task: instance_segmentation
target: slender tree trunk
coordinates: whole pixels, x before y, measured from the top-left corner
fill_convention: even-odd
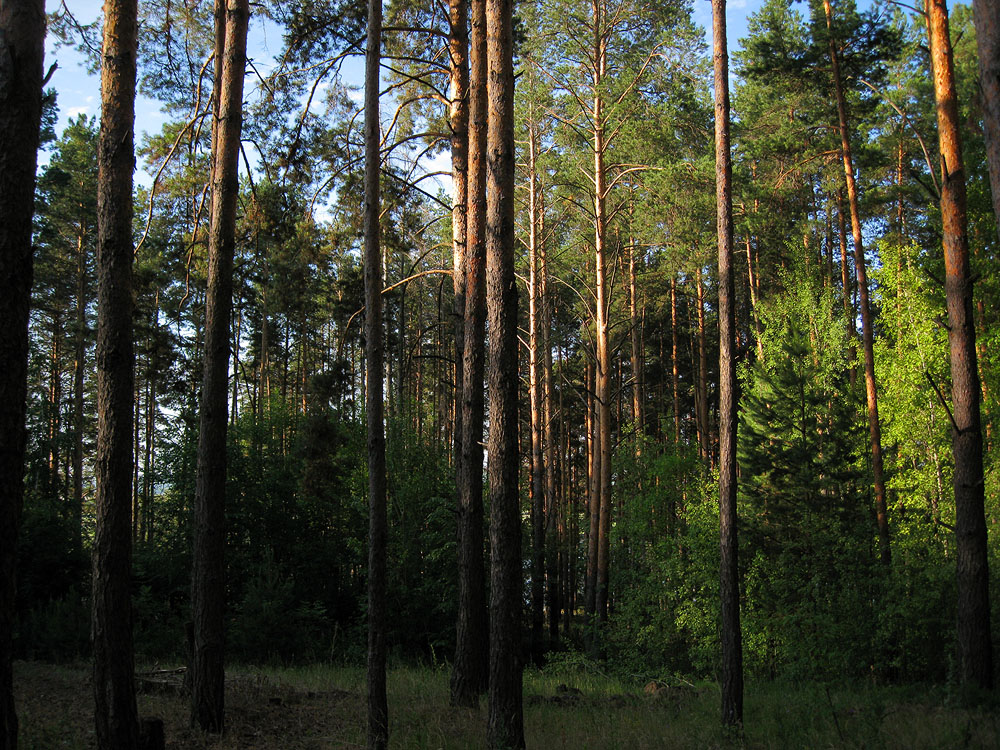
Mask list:
[[[565,535],[564,516],[561,512],[556,487],[557,454],[556,450],[553,408],[554,393],[551,342],[552,308],[548,292],[548,270],[544,229],[545,223],[544,197],[540,190],[539,199],[538,233],[542,240],[539,248],[540,274],[541,332],[543,396],[542,431],[545,505],[547,518],[548,552],[546,557],[549,606],[549,637],[553,643],[558,641],[560,612],[564,598],[561,593],[561,568],[559,561],[560,542]]]
[[[700,265],[695,272],[696,295],[697,301],[697,323],[698,375],[695,388],[697,401],[696,415],[698,423],[699,443],[701,455],[707,465],[712,465],[710,430],[710,422],[708,392],[708,366],[706,333],[704,287]]]
[[[488,682],[489,662],[488,623],[484,550],[483,465],[484,393],[486,299],[486,161],[487,107],[486,0],[472,0],[471,15],[467,207],[465,269],[465,305],[464,318],[462,423],[460,473],[458,479],[458,551],[459,581],[455,660],[450,683],[452,705],[475,707]]]
[[[386,618],[387,558],[386,457],[382,374],[383,370],[382,257],[380,237],[380,200],[379,177],[381,164],[379,151],[380,139],[379,101],[382,24],[382,0],[368,0],[368,30],[366,54],[365,93],[365,162],[364,203],[365,273],[366,399],[369,486],[368,617],[367,689],[367,745],[370,750],[386,750],[389,734],[386,683]]]
[[[454,449],[456,477],[461,474],[462,453],[461,448],[462,424],[464,323],[465,317],[465,262],[467,235],[467,194],[469,102],[468,19],[468,0],[449,0],[449,40],[450,76],[449,121],[451,132],[452,183],[452,227],[455,363]]]
[[[890,539],[879,419],[874,364],[873,324],[870,305],[854,168],[848,128],[846,102],[835,41],[832,35],[833,21],[830,0],[823,0],[829,36],[829,49],[836,96],[842,153],[851,221],[862,324],[866,393],[872,460],[872,467],[880,557],[883,564],[887,566],[891,563]]]
[[[488,366],[489,413],[488,462],[491,515],[490,526],[491,562],[489,690],[487,733],[487,746],[493,750],[524,748],[525,744],[522,707],[522,666],[520,662],[522,581],[521,574],[521,537],[518,484],[518,416],[517,293],[514,270],[514,149],[513,126],[514,86],[511,0],[486,0],[488,125],[487,130],[487,210],[486,214],[487,310],[490,339]]]
[[[742,725],[743,704],[742,646],[740,621],[737,520],[737,435],[738,387],[736,379],[735,323],[733,265],[732,172],[730,142],[730,110],[726,7],[726,0],[713,0],[713,47],[715,94],[716,201],[717,213],[719,284],[720,367],[719,414],[720,445],[719,468],[720,545],[721,555],[720,580],[722,667],[722,723],[729,725]]]
[[[958,590],[957,623],[960,681],[989,689],[993,687],[993,665],[991,640],[987,532],[984,509],[984,482],[979,380],[973,317],[973,281],[970,270],[966,209],[966,190],[952,52],[946,0],[925,0],[937,112],[942,174],[941,208],[944,244],[953,416],[952,447],[955,464],[953,482],[956,509],[957,577]]]
[[[14,750],[17,746],[18,724],[14,701],[12,669],[16,570],[16,548],[24,491],[25,422],[30,292],[33,272],[32,225],[41,104],[45,25],[44,3],[40,0],[8,0],[0,5],[0,217],[0,321],[0,361],[4,362],[0,372],[0,750]]]
[[[82,228],[77,245],[76,329],[74,333],[74,379],[73,402],[73,425],[74,439],[72,461],[72,487],[71,510],[73,541],[73,550],[76,555],[82,555],[83,545],[82,515],[83,495],[83,444],[84,420],[84,392],[86,361],[86,307],[87,303],[86,250]]]
[[[992,195],[992,202],[998,236],[1000,236],[1000,0],[973,0],[973,6],[979,62],[980,80],[987,159]]]
[[[748,284],[755,345],[758,359],[763,359],[763,330],[759,314],[756,277],[757,271],[754,256],[752,250],[752,240],[749,234],[745,237],[745,248],[748,272]]]
[[[225,494],[226,490],[226,437],[228,417],[228,375],[231,340],[232,284],[238,180],[238,162],[242,125],[242,108],[249,6],[247,0],[229,0],[226,9],[224,56],[213,137],[215,149],[208,257],[208,283],[206,297],[205,346],[200,412],[192,576],[192,603],[194,631],[191,722],[207,732],[222,732],[224,727]]]
[[[840,262],[843,305],[846,322],[850,356],[849,380],[853,391],[857,379],[856,356],[856,339],[855,316],[852,300],[852,294],[851,275],[849,271],[847,248],[847,233],[843,202],[843,189],[839,189],[837,197],[837,210],[839,234]]]
[[[99,144],[97,274],[98,278],[98,316],[96,356],[98,431],[95,469],[97,489],[95,534],[93,548],[92,636],[94,657],[93,680],[97,742],[102,750],[135,747],[138,739],[138,720],[135,691],[130,581],[131,569],[132,432],[134,375],[132,288],[132,241],[134,146],[134,113],[137,37],[137,6],[135,0],[108,0],[105,5],[101,82],[102,104]]]
[[[530,483],[532,538],[531,579],[531,636],[533,657],[540,664],[543,651],[545,576],[545,507],[543,453],[542,444],[543,423],[542,384],[539,352],[541,303],[540,296],[539,269],[540,237],[538,223],[539,186],[537,176],[537,134],[534,120],[531,116],[528,125],[528,202],[529,206],[528,273],[528,367],[531,459],[530,464]]]
[[[676,275],[672,273],[670,283],[671,327],[671,367],[672,399],[674,430],[674,441],[676,447],[680,445],[680,420],[679,383],[679,366],[678,362],[679,346],[677,301],[676,286]]]
[[[588,502],[587,561],[585,585],[585,612],[591,619],[596,613],[596,592],[600,505],[600,492],[601,456],[599,448],[599,413],[595,395],[596,365],[588,363],[586,370],[587,384],[587,486]]]
[[[51,497],[57,497],[59,490],[59,440],[61,429],[62,377],[61,366],[61,346],[64,333],[61,311],[57,310],[53,314],[49,363],[48,414],[48,454],[47,491]]]
[[[631,357],[630,361],[632,381],[632,414],[637,446],[644,432],[644,416],[642,382],[642,332],[641,321],[638,304],[638,295],[636,245],[634,238],[630,238],[629,247],[629,269],[628,282],[631,341]]]

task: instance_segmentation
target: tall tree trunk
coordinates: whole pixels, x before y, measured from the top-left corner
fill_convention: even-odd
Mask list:
[[[365,116],[364,245],[366,368],[366,398],[369,487],[368,496],[369,514],[368,557],[367,745],[370,750],[386,750],[389,736],[386,678],[387,645],[386,638],[387,538],[386,457],[382,374],[383,370],[382,255],[380,236],[380,127],[379,108],[382,23],[382,0],[368,0],[368,27],[365,76]]]
[[[556,485],[557,454],[555,445],[553,367],[551,344],[552,309],[548,291],[548,270],[544,230],[545,222],[544,196],[540,191],[538,227],[539,235],[542,239],[539,250],[540,273],[541,333],[543,395],[542,430],[545,504],[547,517],[548,553],[546,557],[549,606],[549,637],[554,644],[558,640],[560,612],[564,598],[562,594],[560,581],[562,568],[559,564],[560,541],[565,536],[564,521],[565,516],[560,511]]]
[[[456,478],[461,474],[462,450],[461,452],[463,381],[463,352],[465,309],[465,261],[467,234],[467,194],[469,103],[468,20],[468,0],[449,0],[449,45],[450,67],[449,122],[451,133],[452,185],[452,228],[455,360],[454,455]]]
[[[487,130],[487,210],[486,214],[487,310],[490,339],[488,366],[489,415],[488,462],[491,515],[490,523],[491,565],[489,683],[487,746],[493,750],[525,747],[522,706],[522,667],[520,662],[521,564],[521,536],[518,487],[518,370],[517,333],[518,304],[514,268],[514,149],[513,126],[514,88],[511,0],[486,0],[488,125]]]
[[[587,450],[587,489],[588,505],[587,550],[585,588],[585,612],[591,619],[596,613],[596,592],[600,505],[600,494],[601,456],[599,448],[599,420],[595,394],[596,372],[596,364],[588,363],[586,368],[587,388],[586,430]]]
[[[873,327],[858,204],[858,198],[848,126],[846,103],[835,40],[832,35],[833,29],[832,8],[829,0],[823,0],[829,37],[828,41],[837,105],[842,154],[850,212],[862,325],[866,394],[872,461],[872,468],[880,558],[887,567],[891,562],[890,539],[884,478],[880,423],[878,412],[874,362]]]
[[[679,390],[679,365],[678,361],[679,349],[678,318],[676,284],[676,274],[672,274],[670,282],[671,328],[671,368],[672,402],[674,429],[674,441],[676,447],[680,445],[680,413]]]
[[[208,254],[205,337],[196,486],[192,582],[192,603],[194,631],[191,720],[207,732],[222,732],[224,727],[224,659],[226,438],[228,415],[228,375],[231,340],[232,283],[238,182],[238,162],[242,125],[242,108],[249,7],[247,0],[228,0],[226,11],[224,56],[213,139],[215,148]]]
[[[72,459],[72,484],[71,513],[73,540],[73,550],[76,555],[82,555],[83,545],[82,513],[83,497],[83,453],[84,411],[84,392],[86,361],[86,308],[87,304],[86,249],[81,220],[81,232],[78,237],[77,250],[76,327],[74,333],[74,346],[73,427],[74,439]]]
[[[993,687],[993,666],[991,641],[987,533],[984,509],[984,482],[979,380],[973,317],[973,281],[970,271],[966,208],[966,185],[960,138],[957,98],[946,0],[925,0],[937,110],[939,146],[942,172],[941,207],[946,278],[946,296],[952,381],[953,420],[952,447],[955,465],[953,480],[956,507],[957,579],[958,592],[957,621],[960,680],[989,689]]]
[[[839,233],[840,260],[842,295],[842,299],[847,329],[850,357],[849,380],[852,390],[856,382],[857,372],[856,363],[856,339],[855,316],[852,300],[852,288],[848,262],[846,221],[843,202],[843,189],[840,188],[837,195],[837,212]]]
[[[979,62],[980,80],[987,159],[992,193],[992,202],[997,231],[1000,237],[1000,0],[973,0],[973,6]]]
[[[529,116],[528,131],[528,201],[529,205],[528,274],[528,370],[531,456],[530,465],[530,488],[532,535],[531,580],[531,638],[533,657],[540,664],[543,651],[545,576],[545,509],[543,453],[543,408],[539,350],[541,305],[539,275],[540,237],[538,223],[539,186],[537,176],[537,132],[533,116]]]
[[[48,470],[46,479],[47,491],[52,498],[57,497],[59,492],[59,442],[61,430],[62,376],[61,365],[61,346],[64,333],[61,311],[56,309],[53,313],[49,362],[48,416]]]
[[[629,270],[628,281],[631,342],[631,357],[630,361],[632,381],[632,414],[637,446],[644,432],[644,416],[642,382],[642,331],[638,300],[636,245],[634,238],[630,238],[629,247]]]
[[[460,473],[458,477],[458,552],[459,580],[456,652],[450,684],[450,697],[453,705],[474,707],[487,686],[489,665],[488,624],[484,551],[483,463],[484,391],[486,299],[486,161],[487,107],[486,0],[472,0],[471,13],[468,162],[464,314],[462,424]]]
[[[40,0],[9,0],[0,5],[0,217],[0,321],[0,360],[4,363],[0,371],[0,750],[14,750],[17,746],[18,725],[14,701],[12,672],[16,566],[16,547],[24,490],[25,423],[29,310],[33,268],[32,225],[41,104],[45,24],[44,3]]]
[[[706,332],[704,287],[700,265],[695,271],[695,276],[697,307],[697,334],[698,364],[695,388],[697,403],[696,414],[698,426],[699,446],[703,460],[709,465],[713,463],[711,453],[710,422],[708,390],[708,366]]]
[[[135,691],[130,581],[131,571],[132,432],[134,376],[132,285],[133,244],[132,240],[134,147],[134,114],[137,38],[137,5],[135,0],[106,0],[101,74],[102,110],[99,141],[97,273],[98,277],[98,317],[96,355],[98,431],[95,470],[97,488],[95,537],[93,543],[92,633],[94,660],[95,723],[99,748],[135,748],[138,738],[138,721]]]
[[[716,193],[718,245],[720,352],[719,423],[720,438],[719,471],[720,547],[721,555],[720,578],[722,668],[722,723],[729,725],[741,725],[743,716],[743,685],[739,590],[737,519],[737,437],[738,385],[736,379],[735,323],[733,265],[732,170],[730,144],[730,110],[726,7],[726,0],[712,0],[715,121]]]

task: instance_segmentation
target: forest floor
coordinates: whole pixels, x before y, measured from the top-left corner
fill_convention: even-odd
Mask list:
[[[750,683],[746,689],[746,729],[742,735],[728,734],[718,726],[719,697],[717,685],[695,686],[682,681],[630,685],[600,673],[564,670],[525,672],[525,729],[528,748],[618,749],[727,748],[897,748],[901,749],[1000,748],[1000,713],[996,705],[965,708],[955,705],[944,688],[855,686],[834,689],[815,683]],[[167,748],[179,750],[317,750],[364,747],[364,669],[317,666],[284,669],[234,668],[227,677],[227,731],[223,737],[207,736],[189,727],[187,698],[182,691],[182,674],[169,670],[138,669],[140,715],[160,717],[164,722]],[[21,728],[21,750],[82,750],[96,747],[89,665],[15,664],[15,688]],[[389,671],[391,748],[480,748],[485,746],[485,704],[477,711],[449,707],[447,669],[400,668]]]

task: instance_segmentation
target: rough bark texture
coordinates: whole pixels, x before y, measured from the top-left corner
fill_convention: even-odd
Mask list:
[[[490,524],[491,566],[489,686],[487,744],[493,750],[525,747],[522,700],[522,666],[520,662],[522,593],[521,568],[521,535],[518,484],[518,418],[517,293],[514,270],[514,153],[513,120],[514,91],[511,0],[486,0],[488,125],[487,130],[487,211],[486,215],[487,311],[490,340],[488,364],[489,413],[488,462],[491,514]]]
[[[841,152],[844,168],[851,222],[862,323],[862,337],[867,406],[872,460],[872,468],[880,557],[883,564],[888,566],[891,561],[890,543],[880,426],[878,411],[874,363],[873,329],[858,203],[859,202],[849,135],[846,104],[836,45],[832,32],[833,21],[830,0],[823,0],[829,37],[829,47],[841,139]]]
[[[742,652],[739,599],[737,516],[737,416],[738,402],[736,373],[735,319],[733,265],[732,169],[730,145],[730,109],[726,15],[726,0],[712,0],[715,117],[716,193],[718,244],[720,345],[719,430],[720,578],[722,669],[722,723],[729,725],[741,725],[743,716],[743,691]]]
[[[384,750],[388,745],[388,713],[386,687],[386,596],[387,580],[386,565],[387,543],[386,474],[383,390],[383,361],[382,265],[380,234],[380,195],[379,190],[380,160],[379,79],[382,26],[382,0],[369,0],[365,84],[365,120],[364,245],[366,368],[366,404],[369,487],[368,591],[367,714],[367,743],[369,750]]]
[[[0,361],[4,362],[0,379],[0,749],[16,749],[18,727],[13,694],[12,671],[12,645],[15,598],[16,543],[24,491],[25,419],[29,305],[33,266],[31,237],[35,178],[41,109],[41,89],[45,25],[44,3],[40,0],[10,0],[0,4],[0,217],[0,321]]]
[[[1000,237],[1000,0],[973,0],[973,6],[979,62],[981,93],[987,158],[992,192],[992,202],[998,235]]]
[[[993,671],[990,617],[987,535],[984,508],[984,485],[980,397],[973,313],[973,282],[970,271],[966,208],[966,188],[961,146],[956,89],[946,0],[928,0],[925,4],[929,31],[942,171],[941,208],[946,277],[945,281],[952,383],[954,489],[956,510],[957,564],[957,629],[959,652],[959,675],[962,682],[990,689],[993,685]]]
[[[540,320],[539,247],[538,214],[539,188],[537,174],[537,134],[533,119],[528,124],[528,180],[529,226],[528,257],[529,274],[528,283],[529,312],[528,317],[528,366],[531,456],[530,465],[530,485],[532,538],[531,561],[531,642],[533,658],[540,664],[544,648],[545,525],[544,472],[542,442],[543,434],[542,415],[543,409],[540,349]]]
[[[486,135],[487,121],[485,0],[473,0],[471,9],[470,87],[465,282],[461,460],[458,481],[458,531],[459,603],[456,636],[456,652],[450,684],[451,700],[454,705],[476,706],[480,695],[486,690],[488,678],[488,624],[485,583],[483,485],[483,447],[486,292]]]
[[[449,123],[451,130],[452,188],[452,226],[455,360],[454,447],[456,479],[461,473],[462,453],[461,449],[462,429],[463,369],[465,298],[465,261],[467,234],[467,183],[469,104],[468,97],[469,75],[468,50],[468,0],[449,0],[449,46],[450,68]]]
[[[242,106],[249,7],[247,0],[229,0],[226,6],[225,41],[213,135],[214,153],[211,218],[209,233],[205,336],[196,485],[192,585],[194,640],[192,671],[192,722],[207,732],[223,732],[224,724],[225,497],[227,464],[226,445],[233,262],[234,258],[239,149],[242,129]]]
[[[131,536],[134,361],[132,334],[132,241],[134,146],[134,113],[137,37],[137,5],[135,0],[106,0],[101,82],[102,110],[99,139],[97,275],[98,279],[98,313],[96,358],[98,430],[95,463],[96,495],[96,526],[93,547],[92,633],[94,657],[95,722],[98,745],[101,749],[134,748],[138,740],[138,720],[135,693],[130,582],[132,542]]]

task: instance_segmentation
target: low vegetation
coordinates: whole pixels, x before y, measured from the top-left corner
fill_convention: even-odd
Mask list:
[[[787,750],[794,748],[885,748],[941,750],[948,748],[1000,748],[1000,712],[996,700],[980,702],[956,695],[947,687],[888,687],[865,683],[826,685],[819,683],[751,682],[747,685],[746,732],[740,735],[729,733],[718,724],[719,689],[714,683],[694,683],[669,675],[653,680],[637,675],[619,677],[601,672],[595,665],[575,659],[525,671],[525,733],[528,747],[585,749],[740,748]],[[181,690],[182,676],[157,667],[140,667],[140,714],[160,716],[164,721],[168,748],[228,750],[311,750],[364,747],[364,672],[362,668],[314,665],[283,668],[233,667],[227,681],[227,730],[223,738],[208,736],[190,727],[188,700]],[[88,664],[58,666],[21,661],[15,670],[22,748],[31,750],[95,748]],[[388,683],[393,748],[461,749],[484,746],[485,706],[476,711],[449,707],[447,666],[391,668]]]

